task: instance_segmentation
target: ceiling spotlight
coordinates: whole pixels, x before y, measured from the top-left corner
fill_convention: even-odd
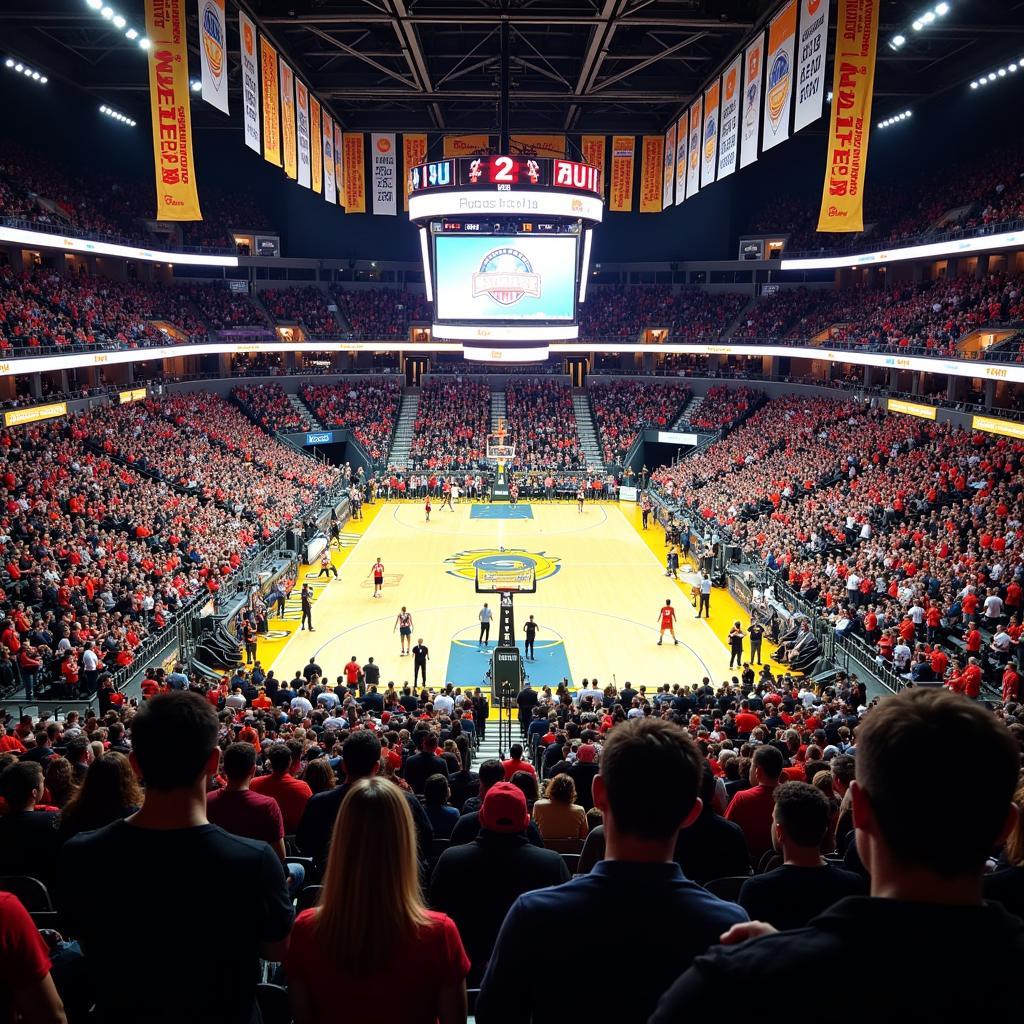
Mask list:
[[[904,45],[906,41],[906,37],[902,34],[898,34],[892,40],[893,44],[897,47]]]
[[[26,66],[23,71],[26,77],[31,77],[33,73],[32,69]]]
[[[148,50],[151,44],[147,37],[143,37],[139,39],[138,44],[143,50]]]
[[[32,74],[32,78],[37,81],[39,80],[41,76],[40,76],[39,72],[35,71]]]
[[[12,58],[7,58],[4,65],[8,68],[14,67],[15,62]]]
[[[1018,69],[1018,65],[1012,62],[1008,67],[1008,72],[1014,73]]]
[[[978,81],[975,80],[970,83],[970,88],[975,89],[977,89],[979,85]]]
[[[88,6],[94,10],[99,10],[103,5],[102,0],[86,0]]]
[[[17,63],[13,69],[17,72],[22,72],[25,66],[21,64],[21,63]]]
[[[48,82],[48,78],[46,76],[42,76],[40,79],[40,84],[45,84]]]
[[[1007,73],[1005,68],[1000,68],[997,73],[999,77],[1005,77],[1006,73]]]
[[[126,24],[126,20],[123,16],[119,15],[115,15],[112,20],[114,25],[119,29],[123,29]]]
[[[949,4],[945,2],[940,2],[935,8],[935,13],[939,16],[945,16],[949,12],[950,8]]]
[[[133,28],[129,28],[126,33],[126,37],[130,40],[135,40],[138,36],[138,32]]]
[[[191,83],[191,88],[193,92],[198,92],[202,89],[202,85],[201,81],[197,80],[193,80]]]
[[[925,24],[930,24],[934,21],[936,16],[933,12],[929,11],[922,16],[920,20]]]
[[[906,113],[906,117],[910,118],[912,116],[912,112],[911,110],[907,110]]]
[[[107,108],[105,105],[101,105],[100,108],[101,112],[107,113]]]
[[[995,81],[997,76],[993,73],[989,73],[987,77],[989,81]]]
[[[912,27],[914,31],[921,31],[923,27],[923,22],[920,20],[916,20],[912,23]]]
[[[108,20],[112,18],[114,13],[112,8],[108,6],[104,6],[100,12],[102,17]]]
[[[827,93],[826,100],[828,102],[832,102],[833,97],[833,93],[834,92],[830,91]]]

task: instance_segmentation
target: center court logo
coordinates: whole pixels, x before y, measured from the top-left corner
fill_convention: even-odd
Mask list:
[[[478,271],[472,274],[472,296],[475,298],[485,293],[502,305],[513,305],[525,296],[539,297],[541,293],[541,276],[535,273],[529,260],[521,251],[510,247],[503,247],[491,251],[483,257]]]
[[[476,581],[476,569],[516,571],[533,568],[537,580],[550,578],[557,574],[561,568],[560,559],[541,552],[529,552],[524,549],[512,548],[501,549],[491,548],[484,548],[460,552],[446,559],[445,564],[449,565],[448,574],[471,581]]]

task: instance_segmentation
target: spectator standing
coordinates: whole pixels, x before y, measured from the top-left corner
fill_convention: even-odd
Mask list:
[[[280,743],[271,746],[268,755],[268,760],[271,771],[269,775],[260,776],[253,779],[249,787],[253,793],[273,798],[280,808],[286,834],[294,834],[312,795],[310,787],[303,781],[291,774],[292,760],[292,753],[287,745]]]
[[[775,746],[763,745],[756,748],[751,761],[750,776],[751,788],[735,793],[726,810],[725,819],[737,823],[743,831],[748,847],[752,864],[756,867],[762,855],[773,848],[771,836],[774,808],[774,789],[778,786],[784,765],[784,757]]]

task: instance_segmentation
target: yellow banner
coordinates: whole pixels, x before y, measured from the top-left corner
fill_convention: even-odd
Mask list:
[[[490,153],[490,136],[485,134],[475,134],[471,135],[444,136],[444,158],[450,158],[486,155]]]
[[[311,150],[311,189],[318,194],[322,192],[323,151],[321,117],[321,104],[310,94],[310,128]]]
[[[4,424],[7,427],[27,424],[67,415],[67,402],[59,402],[39,406],[16,409],[4,413]]]
[[[366,213],[366,195],[364,157],[364,133],[352,133],[346,132],[343,136],[343,160],[345,209],[347,214]]]
[[[410,169],[426,162],[427,144],[427,134],[403,134],[402,138],[403,154],[403,177],[402,186],[403,208],[408,211],[408,186]]]
[[[876,56],[879,10],[878,0],[839,0],[830,124],[823,191],[817,230],[821,232],[859,232],[863,230],[863,195],[867,162]]]
[[[632,208],[635,144],[635,136],[613,136],[610,180],[609,209],[614,212],[631,212]]]
[[[145,387],[121,392],[118,394],[119,404],[126,404],[141,400],[146,398],[147,392]]]
[[[276,49],[261,35],[260,40],[263,125],[263,150],[265,159],[276,166],[281,166],[281,154],[279,114],[278,63]]]
[[[146,0],[146,29],[151,45],[145,54],[148,61],[157,207],[156,220],[177,221],[202,221],[194,168],[190,112],[185,0]]]
[[[997,434],[1018,439],[1024,439],[1024,423],[987,416],[975,415],[972,419],[972,429],[983,432]]]
[[[664,153],[664,136],[642,136],[642,154],[639,213],[660,213],[662,209],[662,177]]]
[[[933,406],[918,404],[896,399],[889,398],[887,401],[887,411],[916,417],[931,420],[935,420],[937,415],[937,408]]]
[[[585,135],[581,137],[580,146],[583,163],[598,167],[601,173],[602,193],[607,196],[608,189],[608,180],[605,172],[606,150],[606,137],[602,135]]]
[[[566,154],[566,139],[565,135],[549,134],[512,134],[510,138],[510,155],[519,155],[531,157],[554,158],[564,158]]]
[[[284,60],[280,60],[281,124],[282,132],[284,169],[286,176],[293,180],[297,180],[296,112],[294,78],[292,70]]]

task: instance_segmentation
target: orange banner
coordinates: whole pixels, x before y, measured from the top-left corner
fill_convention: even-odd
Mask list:
[[[599,168],[604,171],[606,152],[606,137],[602,135],[583,135],[580,143],[583,162]]]
[[[279,61],[280,75],[281,107],[284,171],[286,175],[294,181],[297,177],[296,115],[294,77],[292,70],[283,59]]]
[[[833,89],[825,175],[817,230],[824,232],[858,232],[863,230],[863,196],[872,108],[872,99],[876,57],[879,10],[878,0],[839,0],[834,63]]]
[[[491,152],[490,141],[490,136],[485,134],[472,134],[474,135],[444,136],[444,158],[450,158],[487,155]]]
[[[156,219],[170,221],[202,221],[196,182],[192,147],[189,93],[188,60],[184,0],[146,0],[146,30],[152,45],[146,53],[149,76],[157,208]]]
[[[321,105],[311,94],[309,98],[310,106],[311,169],[312,190],[317,193],[322,193],[323,152],[321,118]]]
[[[564,158],[566,154],[566,139],[564,135],[546,134],[512,134],[510,138],[510,155],[519,155],[531,157],[554,158]]]
[[[427,144],[427,134],[403,134],[402,138],[403,154],[403,173],[402,186],[403,208],[408,211],[408,185],[410,169],[426,162]]]
[[[364,133],[347,133],[343,134],[343,143],[344,203],[347,214],[366,213],[366,196],[364,158]]]
[[[632,205],[635,147],[635,136],[613,136],[610,179],[609,210],[615,212],[631,212]]]
[[[642,136],[642,157],[639,213],[658,213],[662,211],[663,168],[665,136]]]
[[[263,150],[265,159],[276,166],[282,166],[281,154],[279,114],[278,61],[276,50],[262,35],[260,39],[263,124]]]

